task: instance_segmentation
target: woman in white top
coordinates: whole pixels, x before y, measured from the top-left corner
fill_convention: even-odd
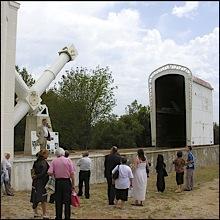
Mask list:
[[[2,175],[2,179],[5,186],[5,191],[6,195],[10,196],[14,196],[13,191],[12,193],[11,182],[11,171],[12,165],[9,159],[10,157],[10,153],[5,153],[5,157],[2,161],[2,172],[1,170]]]
[[[132,187],[132,182],[133,176],[131,168],[127,165],[126,166],[127,158],[123,157],[121,159],[121,165],[116,166],[112,171],[112,175],[113,174],[119,169],[119,175],[117,179],[115,180],[116,198],[116,208],[118,208],[122,209],[124,205],[124,202],[128,200],[128,191],[129,187]],[[121,201],[120,203],[118,202]],[[113,181],[114,183],[114,180]]]
[[[146,167],[148,167],[148,163],[146,157],[145,157],[143,149],[139,149],[137,152],[137,157],[134,162],[134,168],[133,172],[134,176],[133,185],[133,197],[135,201],[136,202],[131,205],[139,206],[143,206],[143,202],[145,199],[147,184],[147,176]]]

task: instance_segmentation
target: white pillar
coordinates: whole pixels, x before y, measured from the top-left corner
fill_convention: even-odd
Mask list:
[[[1,1],[1,156],[3,157],[5,152],[10,152],[12,160],[14,156],[14,129],[13,118],[14,104],[15,82],[15,62],[16,40],[17,18],[17,11],[21,5],[13,1]]]

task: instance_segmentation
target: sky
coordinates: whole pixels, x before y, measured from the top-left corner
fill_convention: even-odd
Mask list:
[[[114,85],[119,88],[115,90],[116,106],[113,110],[114,114],[120,115],[125,114],[125,108],[136,99],[142,105],[149,105],[148,78],[151,72],[167,63],[174,63],[188,67],[194,75],[210,83],[213,88],[213,121],[219,122],[219,1],[213,1],[135,1],[47,1],[18,1],[21,7],[18,11],[17,28],[16,63],[21,68],[25,67],[32,76],[37,80],[46,68],[50,66],[58,56],[58,50],[73,43],[79,53],[74,61],[67,63],[51,85],[60,80],[65,71],[77,67],[86,67],[91,70],[97,66],[105,67],[109,65],[114,81]]]

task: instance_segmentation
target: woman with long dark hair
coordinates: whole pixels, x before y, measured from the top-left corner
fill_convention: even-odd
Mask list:
[[[156,168],[157,176],[157,180],[156,184],[158,192],[164,192],[165,188],[165,178],[163,177],[167,176],[167,173],[165,167],[166,169],[166,164],[164,162],[164,158],[162,154],[158,154]]]
[[[148,163],[144,153],[144,151],[143,149],[139,149],[137,152],[137,156],[134,162],[134,167],[133,172],[134,176],[133,185],[133,199],[136,201],[131,205],[139,206],[143,206],[143,202],[145,201],[146,190],[147,186],[147,177],[146,166],[148,166]]]

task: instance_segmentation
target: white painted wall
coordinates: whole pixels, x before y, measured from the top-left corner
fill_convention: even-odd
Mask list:
[[[32,183],[31,175],[30,171],[34,162],[36,159],[34,156],[33,159],[28,159],[20,158],[22,159],[15,158],[13,165],[14,177],[12,183],[12,187],[17,191],[30,191]],[[195,166],[198,167],[216,164],[220,163],[219,162],[219,145],[211,146],[194,147],[192,151],[196,158],[196,162]],[[166,163],[166,168],[168,172],[174,172],[174,167],[172,163],[176,156],[177,150],[182,150],[184,158],[186,158],[186,152],[183,148],[181,149],[172,149],[149,151],[145,150],[148,159],[152,165],[150,168],[150,174],[155,173],[155,169],[158,153],[163,154],[165,163]],[[104,177],[104,155],[100,154],[96,155],[91,155],[90,158],[92,159],[91,180],[91,184],[102,183],[106,181]],[[136,157],[136,152],[131,152],[129,153],[125,153],[122,155],[126,155],[129,161]],[[70,159],[76,163],[80,156],[70,156]],[[79,167],[76,174],[76,185],[78,185],[78,177]],[[50,163],[52,159],[51,157],[48,161]]]
[[[30,191],[32,186],[31,172],[30,171],[36,158],[33,155],[32,159],[16,158],[13,163],[13,170],[14,175],[12,181],[12,187],[17,191]],[[92,161],[91,178],[91,183],[101,183],[105,181],[104,174],[104,155],[94,155],[90,157]],[[71,159],[76,165],[77,161],[82,157],[80,156],[70,156]],[[77,184],[78,186],[78,179],[79,167],[77,167],[77,171],[75,175],[76,186]],[[52,159],[56,157],[53,155],[52,157],[48,158],[48,163],[51,163]]]
[[[1,159],[6,151],[11,153],[11,159],[14,155],[14,132],[13,119],[14,105],[15,83],[15,58],[16,42],[17,20],[17,11],[21,5],[13,1],[1,1],[1,153]]]
[[[186,139],[187,145],[191,145],[191,119],[192,115],[191,111],[192,99],[192,93],[191,95],[192,89],[192,75],[191,71],[187,68],[179,65],[173,64],[168,64],[159,68],[150,74],[149,79],[149,84],[150,108],[151,128],[152,146],[157,146],[156,139],[156,95],[155,82],[159,77],[170,74],[178,74],[183,76],[184,77],[185,85],[185,93],[186,101],[185,99],[186,109]]]
[[[212,94],[212,90],[205,87],[193,81],[192,88],[192,137],[191,142],[192,140],[192,145],[205,145],[214,144],[213,129],[213,109]]]

